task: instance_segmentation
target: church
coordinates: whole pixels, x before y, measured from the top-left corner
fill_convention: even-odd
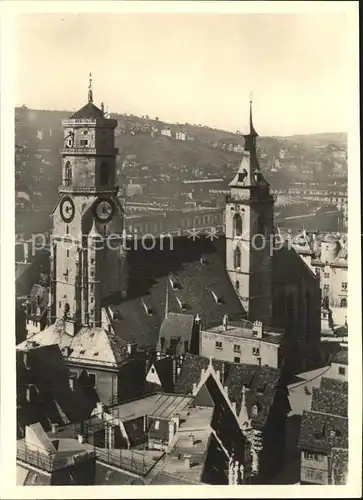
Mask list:
[[[220,325],[226,316],[232,322],[258,322],[262,327],[275,328],[283,331],[281,366],[289,373],[307,369],[320,358],[320,290],[317,278],[296,252],[285,243],[275,247],[274,198],[259,166],[256,144],[257,134],[252,121],[252,104],[250,104],[249,132],[245,136],[245,147],[238,171],[231,182],[225,209],[225,235],[213,238],[209,235],[173,237],[172,245],[136,246],[128,247],[122,237],[124,226],[124,211],[117,196],[115,130],[118,121],[105,116],[103,104],[99,109],[93,102],[92,84],[90,79],[87,104],[63,122],[64,144],[61,154],[62,182],[59,188],[59,198],[53,210],[53,234],[49,267],[49,301],[39,302],[38,296],[29,296],[24,306],[28,324],[46,311],[48,325],[17,346],[17,350],[27,351],[45,345],[58,344],[73,376],[86,378],[105,404],[136,396],[144,391],[150,355],[183,355],[188,352],[199,354],[199,330]]]

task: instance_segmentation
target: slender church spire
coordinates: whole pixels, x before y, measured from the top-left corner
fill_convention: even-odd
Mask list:
[[[250,152],[252,156],[256,156],[256,139],[258,136],[258,134],[255,129],[253,124],[252,109],[252,94],[250,94],[250,103],[249,124],[249,133],[244,135],[245,141],[245,150]]]
[[[169,308],[169,293],[168,280],[166,283],[166,293],[165,310],[165,318],[169,317],[168,316]]]
[[[92,81],[92,75],[93,74],[89,73],[89,79],[88,96],[88,102],[93,102],[93,98]]]

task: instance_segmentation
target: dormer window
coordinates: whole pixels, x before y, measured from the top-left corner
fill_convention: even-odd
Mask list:
[[[171,286],[173,290],[177,290],[181,288],[181,286],[180,284],[175,277],[169,277],[169,281]]]
[[[252,406],[252,416],[258,416],[259,413],[259,409],[257,405],[256,404]]]
[[[178,303],[180,308],[183,310],[186,310],[187,308],[187,304],[182,297],[178,296],[180,297],[176,297]]]
[[[144,301],[146,300],[142,300],[142,303],[144,308],[147,315],[152,315],[152,307],[148,304]]]
[[[213,291],[212,290],[212,294],[215,301],[218,305],[222,304],[223,302],[222,296],[220,294]]]

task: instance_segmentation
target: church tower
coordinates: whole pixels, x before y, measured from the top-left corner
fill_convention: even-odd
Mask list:
[[[256,148],[256,139],[258,135],[253,125],[252,114],[252,100],[250,103],[249,132],[245,136],[245,147],[240,166],[236,175],[230,184],[230,192],[227,196],[225,220],[226,224],[226,263],[229,276],[251,321],[259,320],[266,324],[271,323],[272,313],[272,292],[271,288],[272,272],[272,244],[271,240],[274,225],[273,218],[273,211],[274,199],[270,192],[269,184],[264,178],[259,166]]]
[[[53,212],[53,239],[51,247],[51,294],[50,323],[60,318],[65,319],[65,331],[73,336],[81,326],[101,326],[101,303],[107,296],[122,289],[122,280],[120,250],[123,227],[123,211],[117,196],[118,188],[115,184],[115,169],[117,149],[114,144],[114,130],[118,121],[105,117],[103,103],[100,110],[93,102],[92,80],[90,75],[87,104],[69,118],[61,122],[64,132],[64,143],[61,153],[62,183],[59,188],[59,200]]]

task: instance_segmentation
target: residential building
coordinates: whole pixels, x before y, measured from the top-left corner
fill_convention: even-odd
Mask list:
[[[190,354],[186,354],[176,385],[175,392],[182,394],[194,394],[198,397],[203,398],[204,406],[218,400],[218,406],[222,405],[228,417],[225,428],[226,436],[221,439],[224,445],[230,439],[228,448],[240,453],[244,450],[245,456],[236,457],[244,473],[243,483],[263,483],[270,480],[280,469],[283,463],[285,440],[285,431],[286,417],[290,410],[286,387],[281,376],[281,370],[265,367],[258,367],[251,365],[232,363],[227,363]],[[240,437],[241,445],[233,445],[235,438],[227,430],[229,426],[232,432],[233,419],[237,419],[243,438]],[[219,388],[218,392],[215,387]]]
[[[326,376],[330,378],[348,382],[348,348],[342,348],[332,357],[330,368]]]
[[[178,140],[184,141],[187,140],[187,133],[183,131],[177,131],[175,135],[175,138]]]
[[[162,136],[169,137],[171,138],[172,134],[171,129],[169,128],[162,128],[160,132]]]
[[[246,320],[230,323],[226,315],[223,321],[223,325],[214,327],[199,333],[199,353],[201,356],[208,357],[212,356],[216,359],[232,363],[237,363],[250,364],[260,366],[268,366],[274,368],[281,368],[283,364],[282,344],[283,330],[274,331],[268,327],[264,327],[262,323],[257,321],[253,323]]]
[[[314,388],[312,397],[311,410],[303,411],[299,441],[299,447],[301,451],[301,470],[300,474],[301,484],[333,484],[342,483],[346,474],[347,462],[346,457],[348,449],[348,383],[328,378],[322,378],[320,388]],[[344,461],[337,466],[337,459],[341,455]]]
[[[348,303],[348,244],[347,235],[337,234],[329,234],[309,233],[302,231],[292,240],[292,244],[295,249],[318,278],[323,299],[327,298],[327,305],[334,307],[339,307],[347,309]]]

